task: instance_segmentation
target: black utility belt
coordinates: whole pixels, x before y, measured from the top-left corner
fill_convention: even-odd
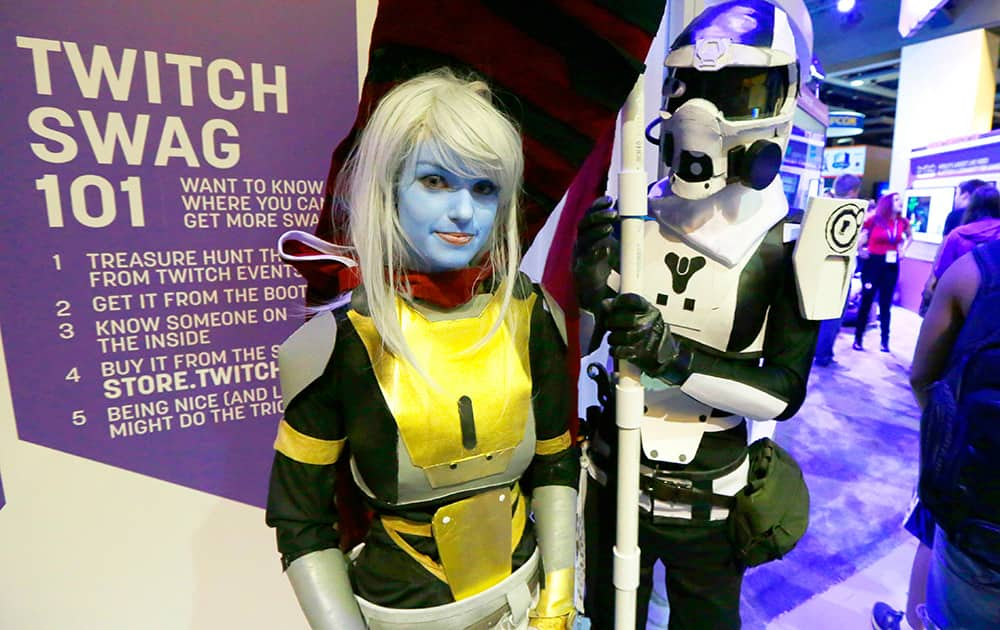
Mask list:
[[[728,509],[732,507],[734,500],[732,496],[718,494],[707,491],[695,489],[683,480],[669,480],[640,474],[640,489],[653,499],[657,500],[690,505],[710,505],[716,507]]]
[[[709,488],[714,481],[722,478],[736,471],[746,459],[748,449],[742,449],[739,455],[729,463],[719,468],[703,471],[653,471],[651,475],[640,471],[639,478],[640,490],[654,500],[698,506],[711,506],[729,509],[733,502],[733,497],[712,492]]]

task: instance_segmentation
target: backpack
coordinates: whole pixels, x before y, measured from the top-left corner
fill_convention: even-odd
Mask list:
[[[928,389],[928,403],[921,415],[919,495],[939,526],[947,533],[949,542],[967,554],[993,568],[1000,570],[1000,324],[1000,242],[992,242],[972,250],[980,272],[981,282],[963,326],[957,337],[942,378]]]

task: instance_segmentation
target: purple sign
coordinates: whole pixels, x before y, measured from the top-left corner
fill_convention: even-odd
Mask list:
[[[923,179],[960,176],[969,178],[1000,174],[1000,136],[992,132],[983,135],[981,140],[975,141],[975,145],[949,150],[946,145],[932,149],[920,149],[913,152],[922,154],[910,158],[910,182]]]
[[[304,282],[275,256],[277,236],[293,227],[310,231],[317,220],[331,150],[353,122],[358,97],[354,1],[262,3],[235,0],[163,2],[144,0],[130,3],[8,3],[2,10],[3,109],[2,137],[4,208],[0,221],[6,244],[0,249],[3,289],[0,317],[17,429],[21,439],[258,506],[264,503],[274,435],[281,412],[274,348],[302,321]]]

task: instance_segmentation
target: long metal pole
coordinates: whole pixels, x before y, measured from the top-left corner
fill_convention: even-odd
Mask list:
[[[638,546],[638,510],[639,492],[640,424],[644,406],[644,393],[640,380],[640,369],[628,362],[620,361],[616,389],[616,422],[618,429],[617,512],[613,572],[613,581],[615,588],[615,630],[633,630],[635,626],[640,550]],[[619,211],[621,219],[621,292],[641,293],[643,227],[647,212],[646,189],[646,174],[644,168],[643,76],[640,75],[622,111],[621,151],[622,163],[619,178]]]

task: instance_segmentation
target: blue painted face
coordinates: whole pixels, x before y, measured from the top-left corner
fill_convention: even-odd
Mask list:
[[[497,185],[487,177],[467,178],[453,172],[436,162],[427,148],[422,146],[417,151],[414,170],[405,171],[397,188],[398,210],[401,227],[411,241],[416,271],[437,272],[455,270],[469,266],[481,252],[489,239],[498,210],[499,192]]]

